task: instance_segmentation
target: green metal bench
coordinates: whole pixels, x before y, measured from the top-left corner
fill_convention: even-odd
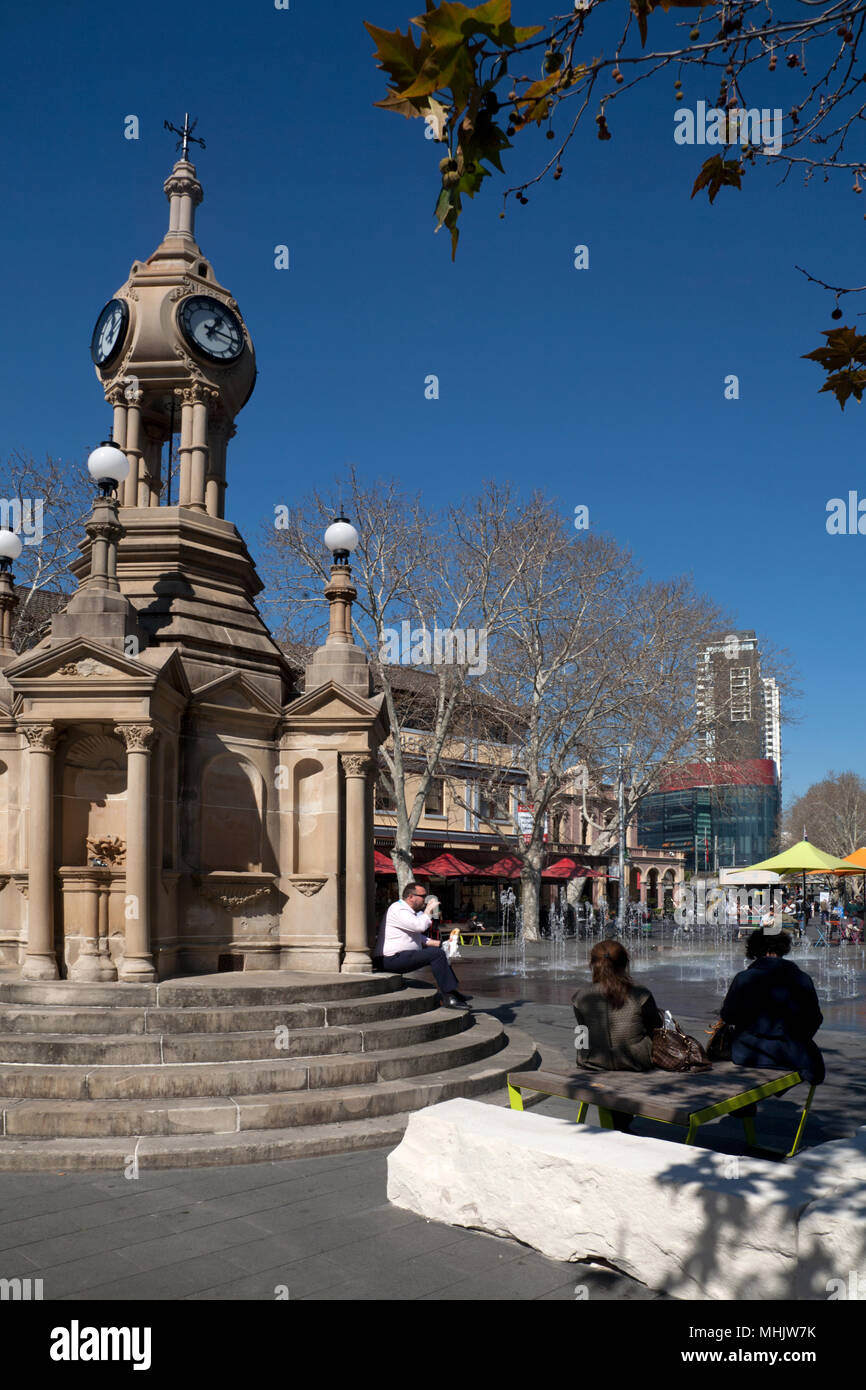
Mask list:
[[[480,928],[474,929],[461,930],[459,941],[460,945],[470,945],[474,943],[479,946],[492,946],[494,941],[507,936],[513,936],[513,933],[506,933],[499,930]]]
[[[584,1123],[589,1104],[597,1105],[602,1126],[611,1130],[613,1110],[686,1128],[685,1144],[693,1144],[699,1126],[721,1117],[736,1112],[804,1082],[799,1073],[739,1067],[729,1062],[716,1062],[710,1072],[675,1073],[658,1070],[647,1072],[581,1071],[565,1074],[539,1070],[508,1074],[508,1091],[512,1110],[524,1110],[522,1091],[526,1090],[578,1101],[576,1123]],[[816,1086],[811,1085],[791,1149],[787,1151],[757,1145],[754,1118],[740,1115],[748,1145],[792,1158],[798,1150]]]

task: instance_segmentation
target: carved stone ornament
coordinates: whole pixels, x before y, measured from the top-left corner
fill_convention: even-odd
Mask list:
[[[126,844],[124,840],[118,837],[106,837],[102,838],[86,837],[86,845],[90,858],[90,862],[99,861],[101,865],[105,863],[111,866],[124,864],[126,855]]]
[[[21,726],[26,737],[31,751],[49,753],[54,751],[56,745],[58,734],[53,724],[33,724]]]
[[[190,174],[173,172],[166,180],[163,186],[167,196],[178,195],[186,195],[192,198],[194,206],[198,206],[202,202],[203,192],[202,187],[197,178]]]
[[[345,774],[349,777],[364,777],[373,769],[374,759],[370,754],[360,753],[358,754],[341,754],[341,760]]]
[[[157,737],[157,731],[152,725],[144,724],[120,724],[115,727],[119,736],[123,740],[128,752],[150,752],[153,747]]]
[[[311,897],[318,893],[327,880],[323,878],[308,879],[300,878],[292,880],[292,886],[307,897]]]
[[[85,526],[86,533],[93,539],[99,538],[111,543],[119,539],[123,533],[123,529],[120,524],[109,521],[98,522],[88,521]]]
[[[0,893],[6,887],[10,880],[10,875],[6,874],[0,874]]]
[[[205,879],[197,880],[197,885],[205,898],[220,905],[230,914],[264,899],[270,895],[273,889],[273,884],[245,884],[241,882],[209,882]]]

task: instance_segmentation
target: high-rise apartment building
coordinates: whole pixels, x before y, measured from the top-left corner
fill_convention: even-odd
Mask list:
[[[698,660],[696,697],[699,710],[703,713],[705,727],[699,739],[699,753],[708,761],[736,762],[771,758],[781,778],[780,696],[775,678],[762,676],[758,644],[755,631],[739,631],[722,635],[707,645]]]
[[[705,647],[698,660],[696,698],[702,730],[698,740],[699,760],[668,774],[658,791],[643,799],[639,813],[640,841],[652,849],[676,849],[686,853],[686,868],[700,872],[722,867],[742,867],[770,856],[776,836],[781,806],[781,758],[780,693],[775,678],[761,675],[760,653],[755,631],[740,631],[718,636]]]

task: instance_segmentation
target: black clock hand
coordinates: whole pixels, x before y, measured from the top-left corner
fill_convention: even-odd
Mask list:
[[[228,334],[217,331],[216,325],[212,325],[207,328],[209,338],[220,338],[227,342],[231,343],[237,341],[237,335],[233,333]]]

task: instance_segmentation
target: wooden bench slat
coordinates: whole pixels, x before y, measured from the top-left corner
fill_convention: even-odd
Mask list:
[[[789,1069],[776,1070],[740,1067],[728,1062],[714,1063],[712,1072],[671,1073],[658,1069],[648,1072],[609,1072],[577,1071],[565,1074],[541,1070],[511,1073],[508,1079],[511,1086],[544,1093],[681,1125],[688,1126],[690,1116],[704,1111],[747,1092],[759,1089],[788,1077],[796,1077],[799,1083],[799,1075]]]

